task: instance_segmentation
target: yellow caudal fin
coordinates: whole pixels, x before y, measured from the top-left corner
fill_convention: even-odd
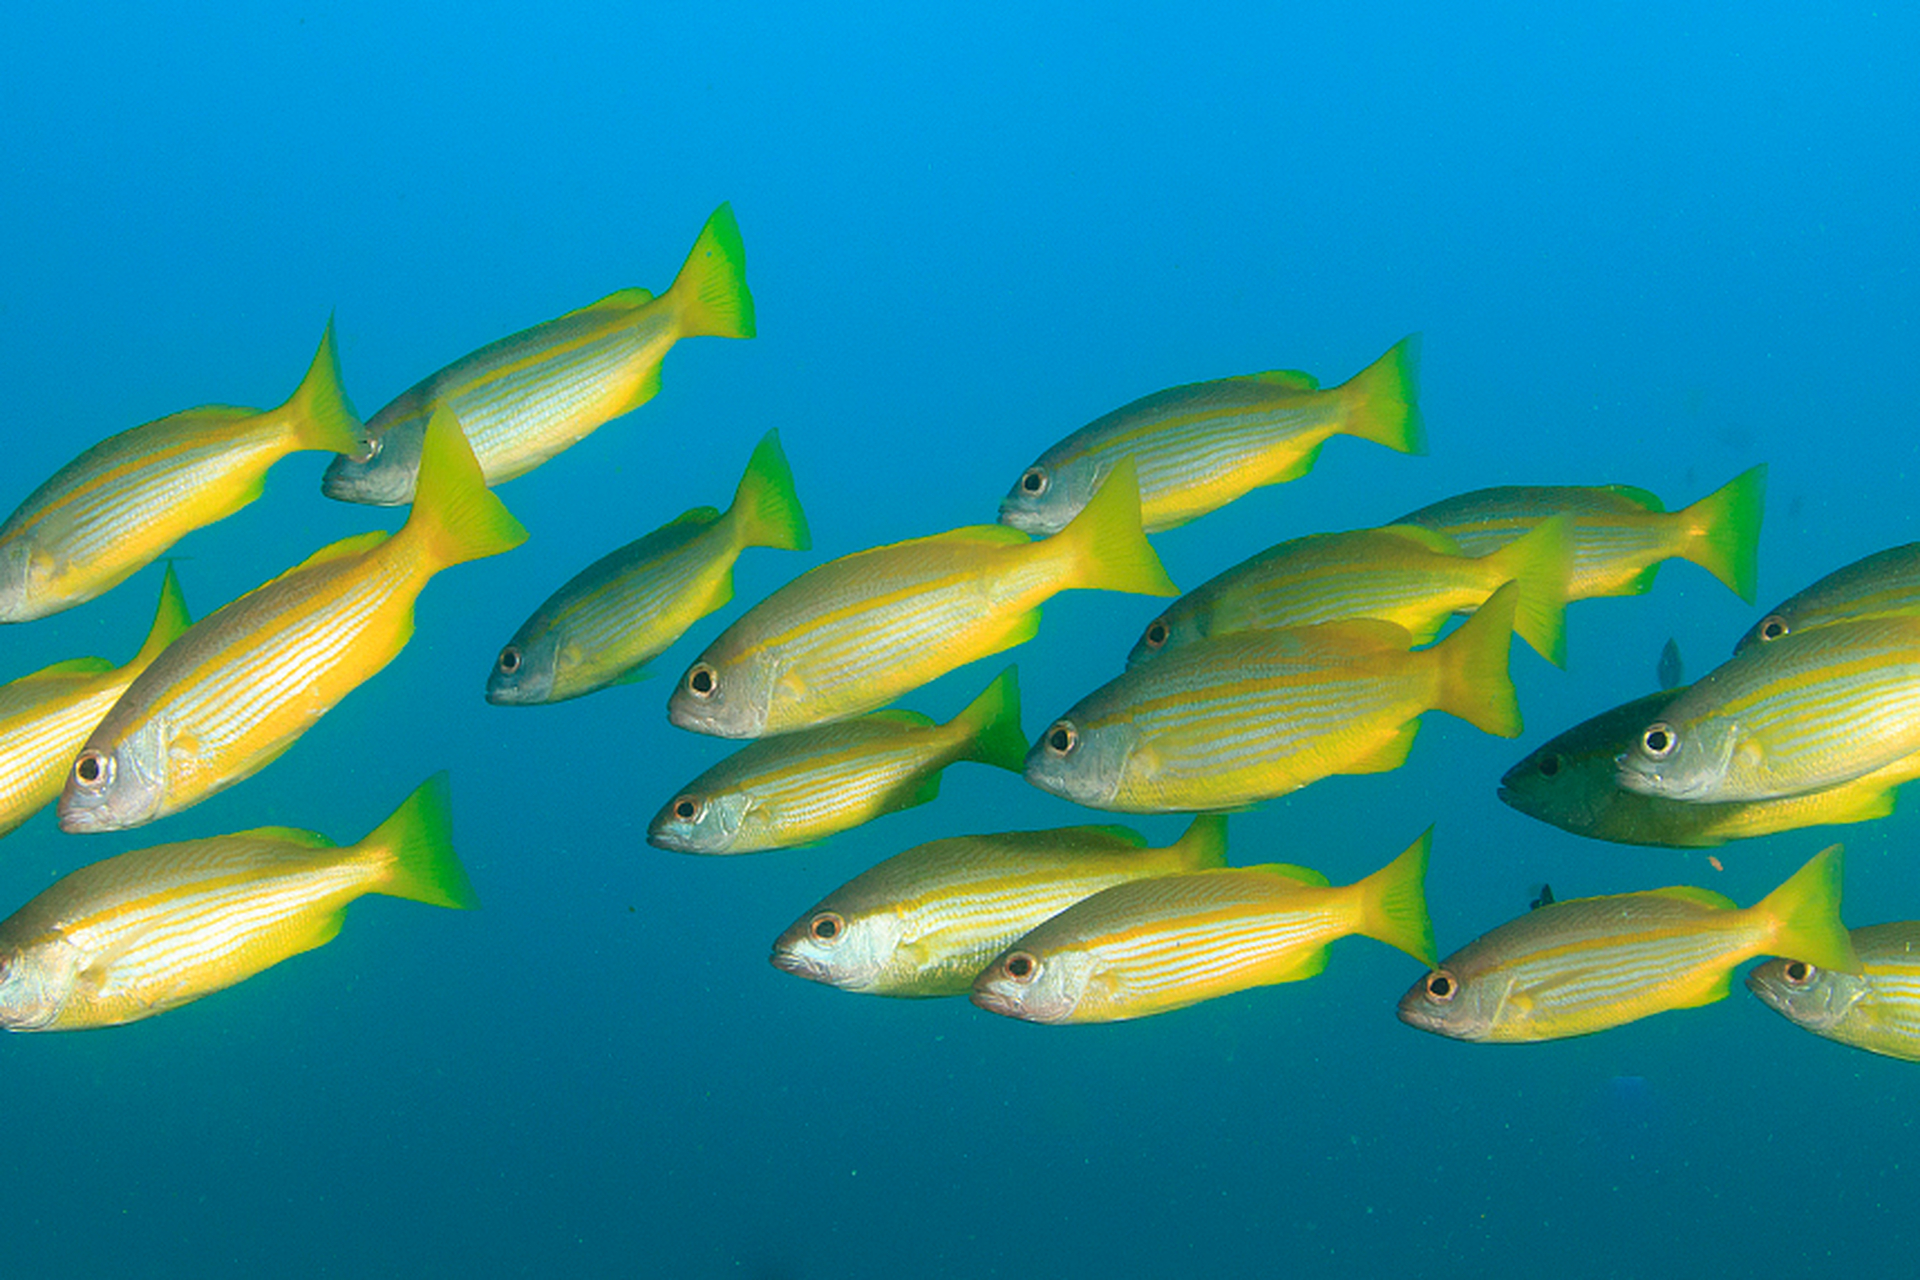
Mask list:
[[[484,476],[452,410],[443,405],[435,409],[424,436],[412,510],[400,535],[421,538],[432,561],[440,568],[498,554],[522,544],[528,535],[524,527],[486,487]]]
[[[306,375],[293,395],[278,411],[289,416],[299,449],[328,451],[351,455],[360,453],[364,447],[365,429],[343,388],[333,322],[330,316],[318,351]]]
[[[164,649],[189,628],[191,621],[171,560],[165,568],[160,597],[153,623],[141,648],[125,669],[134,675],[145,670]]]
[[[736,520],[738,541],[741,546],[761,546],[804,551],[811,548],[810,533],[796,494],[792,472],[780,446],[776,428],[765,434],[752,453],[728,514]]]
[[[1488,733],[1511,738],[1521,734],[1522,722],[1515,689],[1507,671],[1510,641],[1520,590],[1519,584],[1510,581],[1502,586],[1463,624],[1430,651],[1440,665],[1436,708],[1465,720]]]
[[[969,745],[964,758],[998,766],[1017,773],[1024,770],[1028,741],[1021,727],[1019,697],[1016,668],[1010,665],[971,703],[950,722],[950,727],[963,734]]]
[[[1750,604],[1755,602],[1757,591],[1757,545],[1763,514],[1767,465],[1762,463],[1742,473],[1720,489],[1674,515],[1689,532],[1688,540],[1678,554],[1708,570]]]
[[[1423,420],[1417,402],[1417,385],[1421,335],[1416,333],[1401,340],[1372,364],[1337,389],[1345,398],[1348,407],[1341,433],[1372,441],[1407,454],[1425,454],[1427,450]]]
[[[1219,813],[1203,813],[1196,816],[1186,831],[1169,849],[1177,855],[1182,866],[1197,871],[1226,866],[1227,852],[1227,816]]]
[[[1513,629],[1532,649],[1557,666],[1566,667],[1565,607],[1573,560],[1570,517],[1562,513],[1544,521],[1521,537],[1481,559],[1494,570],[1497,579],[1515,581],[1520,587]]]
[[[373,891],[445,907],[467,909],[479,906],[477,895],[451,844],[450,791],[447,772],[442,771],[425,780],[384,822],[355,847],[360,854],[389,861],[388,876]]]
[[[668,293],[678,308],[681,336],[715,336],[750,339],[756,332],[753,301],[745,280],[744,250],[738,226],[729,204],[723,203],[710,216]]]
[[[1066,586],[1172,597],[1180,594],[1145,535],[1142,524],[1136,464],[1129,455],[1120,459],[1091,499],[1060,532],[1050,540],[1073,557],[1077,567]]]
[[[1773,920],[1775,932],[1768,952],[1779,957],[1801,960],[1821,968],[1850,973],[1862,971],[1847,929],[1839,917],[1844,847],[1835,844],[1820,853],[1752,909],[1754,915]]]
[[[1431,920],[1423,891],[1432,840],[1431,826],[1416,841],[1390,863],[1353,886],[1359,891],[1361,920],[1356,932],[1396,947],[1431,968],[1438,964]]]

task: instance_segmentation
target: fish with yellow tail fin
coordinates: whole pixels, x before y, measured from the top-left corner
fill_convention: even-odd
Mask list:
[[[649,825],[648,842],[662,848],[698,854],[739,854],[812,843],[889,813],[931,801],[939,792],[941,770],[960,760],[976,761],[1019,772],[1025,752],[1015,668],[1009,667],[951,721],[940,725],[918,712],[890,709],[749,744],[701,774],[662,808]]]
[[[102,658],[79,658],[56,664],[0,687],[0,835],[6,835],[59,795],[73,757],[96,726],[136,676],[191,625],[173,567],[169,563],[164,574],[159,605],[145,642],[131,660],[118,668]]]
[[[251,775],[273,761],[335,704],[397,656],[412,634],[414,601],[429,579],[445,567],[507,551],[523,542],[527,532],[485,486],[456,420],[445,409],[438,411],[426,437],[419,494],[402,529],[345,538],[192,626],[135,679],[91,734],[73,762],[59,803],[60,826],[71,833],[135,827],[180,810]]]
[[[712,642],[681,678],[669,702],[669,719],[679,727],[733,739],[766,736],[846,718],[879,707],[965,663],[1014,647],[1037,634],[1042,603],[1063,589],[1086,588],[1171,596],[1179,594],[1141,530],[1132,463],[1123,459],[1100,492],[1059,535],[1039,542],[1004,526],[973,526],[847,555],[808,571],[750,609]]]
[[[1561,513],[1570,516],[1574,563],[1567,600],[1645,593],[1651,586],[1661,561],[1678,557],[1702,566],[1751,604],[1756,595],[1758,537],[1763,513],[1766,467],[1763,463],[1742,473],[1722,488],[1679,511],[1666,512],[1659,498],[1646,490],[1628,486],[1506,486],[1475,491],[1429,505],[1393,521],[1437,530],[1454,538],[1468,555],[1482,555],[1507,543],[1545,519]]]
[[[774,943],[771,962],[783,971],[849,991],[896,997],[940,997],[966,994],[989,961],[1024,934],[1075,903],[1118,883],[1225,866],[1226,817],[1200,814],[1174,845],[1151,849],[1137,832],[1118,826],[1088,826],[948,838],[922,844],[886,860],[837,889],[790,926]]]
[[[269,411],[216,404],[188,410],[116,434],[87,450],[40,485],[0,527],[0,622],[19,622],[44,617],[100,596],[164,553],[185,534],[232,515],[261,496],[268,470],[286,454],[304,450],[341,451],[359,448],[362,428],[342,388],[332,321],[304,379],[289,401]]]
[[[1920,921],[1903,921],[1853,929],[1849,936],[1861,966],[1858,974],[1830,970],[1801,959],[1770,959],[1750,972],[1745,984],[1766,1004],[1798,1026],[1836,1042],[1899,1059],[1920,1062]]]
[[[1219,869],[1130,881],[1094,894],[1030,931],[984,969],[973,986],[973,1003],[998,1014],[1048,1024],[1104,1022],[1149,1016],[1254,987],[1312,978],[1324,969],[1329,943],[1356,933],[1385,942],[1430,965],[1436,952],[1423,889],[1431,842],[1431,828],[1394,860],[1366,879],[1332,888],[1323,874],[1282,864]]]
[[[1439,645],[1411,652],[1412,635],[1394,623],[1360,619],[1278,631],[1242,631],[1181,645],[1093,691],[1048,728],[1027,754],[1026,778],[1041,789],[1090,807],[1129,813],[1235,809],[1290,792],[1332,774],[1390,771],[1405,762],[1424,711],[1442,709],[1488,732],[1510,737],[1521,732],[1520,710],[1506,664],[1519,585],[1508,582]]]
[[[1093,421],[1054,445],[1022,473],[1000,505],[999,522],[1035,534],[1056,534],[1080,511],[1124,457],[1137,466],[1143,525],[1150,533],[1184,524],[1260,487],[1290,481],[1310,471],[1324,442],[1336,435],[1355,436],[1413,455],[1425,452],[1424,426],[1417,405],[1418,335],[1410,335],[1345,384],[1324,391],[1313,376],[1296,371],[1274,371],[1176,387],[1144,397]]]
[[[0,924],[0,1025],[11,1031],[77,1030],[122,1024],[155,1015],[246,980],[289,957],[325,944],[339,933],[348,903],[372,892],[456,909],[478,906],[473,889],[451,846],[448,784],[444,772],[427,780],[379,827],[357,844],[341,848],[319,833],[276,826],[141,849],[89,865],[64,877]]]
[[[1419,1028],[1462,1040],[1508,1042],[1550,1040],[1600,1031],[1667,1010],[1702,1006],[1726,997],[1735,966],[1757,955],[1784,955],[1852,974],[1861,968],[1839,914],[1843,852],[1837,844],[1822,852],[1754,907],[1742,909],[1718,893],[1687,887],[1549,902],[1497,928],[1450,956],[1406,993],[1399,1004],[1400,1019]]]
[[[708,219],[672,286],[658,298],[642,288],[624,289],[567,314],[489,344],[448,365],[401,394],[366,423],[366,440],[330,464],[321,487],[328,498],[378,505],[400,505],[411,501],[425,432],[436,406],[448,406],[463,425],[489,487],[529,472],[611,420],[643,405],[659,391],[661,363],[670,348],[684,336],[754,337],[754,307],[746,284],[742,238],[730,206],[723,203]]]
[[[486,700],[499,706],[558,702],[639,678],[645,663],[665,650],[695,622],[724,605],[733,595],[733,564],[748,545],[807,550],[811,540],[775,430],[769,432],[756,447],[729,510],[695,507],[660,529],[601,558],[565,584],[524,623],[499,654],[486,686]]]

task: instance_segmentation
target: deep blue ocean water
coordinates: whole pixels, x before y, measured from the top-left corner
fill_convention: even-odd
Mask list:
[[[1329,780],[1231,821],[1234,861],[1290,860],[1355,879],[1437,824],[1429,896],[1443,953],[1522,910],[1543,880],[1564,897],[1696,882],[1753,902],[1836,834],[1805,830],[1700,854],[1584,842],[1504,808],[1493,787],[1509,763],[1576,720],[1648,690],[1669,635],[1699,675],[1773,602],[1859,555],[1915,538],[1917,22],[1894,9],[1646,5],[1569,18],[1532,7],[1332,13],[1202,5],[998,14],[968,8],[615,6],[541,18],[525,6],[256,6],[15,8],[0,20],[2,509],[102,435],[202,402],[277,404],[336,313],[349,390],[363,414],[469,349],[631,284],[663,290],[710,209],[730,199],[742,228],[761,336],[680,344],[656,400],[499,493],[533,533],[520,551],[448,572],[425,590],[413,644],[264,773],[150,829],[64,837],[45,813],[0,844],[0,909],[81,864],[135,847],[275,822],[357,840],[432,770],[452,770],[458,845],[485,904],[470,914],[369,897],[334,943],[188,1008],[122,1029],[0,1042],[12,1165],[0,1208],[5,1275],[1331,1276],[1902,1274],[1917,1252],[1916,1068],[1810,1038],[1747,996],[1548,1046],[1466,1046],[1409,1030],[1392,1013],[1420,966],[1367,940],[1340,942],[1323,976],[1125,1025],[1052,1029],[999,1020],[964,1003],[868,1000],[793,979],[766,964],[772,937],[828,890],[885,855],[938,836],[1088,820],[1010,773],[956,766],[939,800],[807,849],[720,860],[665,854],[643,843],[654,808],[729,748],[665,723],[671,679],[740,610],[813,563],[878,543],[993,519],[1000,494],[1048,443],[1121,403],[1171,384],[1280,367],[1340,381],[1418,329],[1430,457],[1336,439],[1313,472],[1155,539],[1185,587],[1286,536],[1379,523],[1454,492],[1496,483],[1636,483],[1680,506],[1760,460],[1772,464],[1758,609],[1679,562],[1643,597],[1575,604],[1565,674],[1514,646],[1527,734],[1507,743],[1435,714],[1399,772]],[[757,437],[778,426],[815,534],[812,553],[748,552],[734,601],[659,660],[656,679],[547,709],[491,708],[480,695],[492,656],[528,612],[577,568],[698,503],[724,504]],[[401,517],[320,497],[318,454],[283,461],[259,504],[180,543],[177,571],[199,615],[333,540]],[[1158,603],[1141,597],[1068,593],[1018,660],[1030,733],[1111,674]],[[0,633],[0,680],[79,654],[131,655],[151,618],[158,565],[96,603]],[[1919,805],[1845,832],[1852,924],[1920,916]],[[944,720],[1000,669],[991,658],[905,699]],[[1184,819],[1137,821],[1160,844]]]

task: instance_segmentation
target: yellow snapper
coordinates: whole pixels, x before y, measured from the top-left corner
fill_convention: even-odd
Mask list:
[[[486,700],[497,705],[528,705],[561,701],[642,677],[646,663],[676,641],[692,624],[724,605],[733,596],[733,564],[745,546],[765,546],[806,551],[811,543],[789,468],[773,430],[756,447],[728,511],[696,506],[662,528],[602,558],[567,582],[523,624],[499,654],[486,686]]]
[[[1339,622],[1279,631],[1243,631],[1191,642],[1131,670],[1084,698],[1050,726],[1027,754],[1026,779],[1042,789],[1093,808],[1134,812],[1228,810],[1284,794],[1332,774],[1389,771],[1404,763],[1424,711],[1442,709],[1488,732],[1510,737],[1521,732],[1520,715],[1506,663],[1519,586],[1508,582],[1439,646],[1410,652],[1413,636],[1397,624],[1368,620]]]
[[[581,440],[604,423],[642,406],[659,391],[661,362],[674,343],[687,336],[754,337],[754,305],[745,282],[743,245],[730,205],[722,204],[709,218],[672,286],[658,299],[643,288],[623,289],[587,306],[489,344],[434,373],[396,398],[366,423],[366,443],[357,442],[330,465],[321,485],[326,496],[353,502],[396,506],[412,500],[425,429],[437,405],[450,407],[464,427],[489,487],[524,474]]]
[[[1920,751],[1920,615],[1887,615],[1799,631],[1736,656],[1671,701],[1635,733],[1618,759],[1618,781],[1629,790],[1698,803],[1761,800],[1802,794],[1857,779]]]
[[[1106,888],[1128,881],[1224,866],[1226,846],[1224,816],[1202,814],[1175,845],[1150,850],[1139,833],[1117,826],[1086,826],[950,838],[922,844],[886,860],[840,887],[790,926],[775,942],[771,962],[784,971],[845,990],[897,997],[937,997],[966,994],[983,968],[1015,940],[1066,908]]]
[[[682,728],[732,738],[765,736],[841,719],[878,707],[962,664],[1017,646],[1038,632],[1041,603],[1065,588],[1095,588],[1167,596],[1179,594],[1142,532],[1132,464],[1123,460],[1099,494],[1059,536],[1038,542],[1002,526],[972,526],[845,556],[810,570],[756,605],[724,631],[684,674],[669,702],[669,719]]]
[[[428,579],[445,567],[509,550],[524,540],[526,531],[485,487],[456,421],[442,409],[428,431],[419,496],[402,529],[345,538],[195,624],[132,682],[74,759],[59,806],[60,826],[71,833],[134,827],[185,808],[265,767],[349,692],[390,663],[412,635],[414,601]]]
[[[453,908],[477,906],[472,887],[451,846],[447,782],[444,772],[428,780],[362,842],[344,848],[313,832],[279,826],[146,848],[91,864],[64,877],[0,924],[0,1025],[14,1031],[71,1030],[117,1025],[152,1016],[248,979],[281,961],[334,939],[342,924],[347,903],[371,892]]]
[[[1044,1024],[1106,1022],[1152,1015],[1261,985],[1301,980],[1322,972],[1330,942],[1355,933],[1385,942],[1430,965],[1435,951],[1423,886],[1431,840],[1431,828],[1390,864],[1359,882],[1335,888],[1319,872],[1279,864],[1217,869],[1132,881],[1102,891],[1068,908],[1021,938],[983,970],[973,985],[973,1003],[996,1013]]]
[[[701,774],[659,812],[649,826],[648,841],[656,846],[687,853],[738,854],[812,843],[889,813],[928,802],[938,795],[942,769],[964,759],[1020,771],[1026,745],[1019,721],[1017,674],[1010,666],[955,718],[941,726],[917,711],[887,710],[747,745]]]
[[[1860,969],[1839,914],[1842,850],[1835,845],[1820,854],[1753,908],[1740,909],[1721,894],[1687,886],[1547,903],[1495,929],[1443,961],[1400,1000],[1399,1017],[1411,1025],[1456,1039],[1502,1042],[1549,1040],[1600,1031],[1670,1009],[1698,1007],[1726,997],[1735,966],[1756,955],[1783,954],[1849,973]]]
[[[1745,984],[1764,1002],[1800,1027],[1834,1041],[1896,1058],[1920,1062],[1920,922],[1908,921],[1856,928],[1849,935],[1861,968],[1858,974],[1832,971],[1800,959],[1772,959],[1754,968]]]
[[[289,400],[271,411],[215,404],[188,410],[116,434],[82,453],[36,489],[0,527],[0,623],[41,618],[98,597],[161,555],[185,534],[233,514],[260,497],[268,469],[287,453],[304,450],[342,451],[359,448],[362,428],[342,389],[332,322],[303,381]]]
[[[1619,843],[1676,847],[1714,847],[1725,842],[1818,825],[1855,823],[1885,817],[1893,811],[1897,786],[1920,776],[1920,751],[1851,781],[1794,796],[1745,802],[1697,803],[1625,789],[1617,780],[1617,760],[1654,716],[1684,689],[1652,694],[1598,715],[1553,738],[1510,769],[1502,779],[1499,797],[1517,810],[1578,835]]]
[[[1547,518],[1564,513],[1571,517],[1574,564],[1566,599],[1642,594],[1651,587],[1660,562],[1675,556],[1689,560],[1705,568],[1751,604],[1756,592],[1757,542],[1763,511],[1766,465],[1747,470],[1714,493],[1677,512],[1666,513],[1658,496],[1632,486],[1511,486],[1483,489],[1447,499],[1403,516],[1392,523],[1417,525],[1453,536],[1465,554],[1478,556],[1501,547]]]
[[[92,730],[129,685],[191,623],[171,563],[165,569],[159,605],[144,644],[129,662],[117,668],[104,659],[88,657],[58,663],[0,687],[0,835],[8,834],[59,794],[72,760]]]
[[[1419,338],[1412,334],[1344,385],[1322,391],[1313,376],[1296,371],[1275,371],[1181,386],[1146,396],[1091,422],[1049,449],[1021,475],[1000,505],[1000,522],[1038,535],[1058,532],[1081,510],[1124,457],[1137,465],[1144,527],[1151,532],[1178,526],[1229,503],[1253,489],[1296,479],[1311,469],[1323,444],[1337,433],[1363,438],[1409,454],[1425,452],[1424,430],[1415,400]]]
[[[1793,631],[1885,614],[1920,614],[1920,541],[1877,552],[1829,574],[1784,602],[1748,631],[1736,645],[1735,654],[1743,653],[1753,645],[1781,638]]]
[[[1412,525],[1312,535],[1280,543],[1188,592],[1148,626],[1127,659],[1130,667],[1194,639],[1251,629],[1279,629],[1353,618],[1375,618],[1405,626],[1416,644],[1430,643],[1454,612],[1471,612],[1507,580],[1521,585],[1514,630],[1541,655],[1564,667],[1564,600],[1570,566],[1566,517],[1555,517],[1504,547],[1477,558],[1463,556],[1450,538]]]

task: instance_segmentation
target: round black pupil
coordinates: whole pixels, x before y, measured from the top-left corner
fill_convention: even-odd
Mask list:
[[[506,649],[500,654],[499,665],[502,671],[510,673],[516,670],[520,664],[520,658],[518,652],[512,649]]]
[[[1787,634],[1787,628],[1784,622],[1777,619],[1772,619],[1765,624],[1762,633],[1765,639],[1777,639]]]
[[[1650,730],[1645,736],[1645,743],[1648,750],[1656,754],[1666,751],[1671,743],[1668,734],[1662,730]]]
[[[1165,624],[1157,622],[1148,627],[1147,638],[1149,643],[1156,646],[1164,644],[1169,635]]]
[[[817,938],[825,940],[835,937],[839,931],[837,923],[831,918],[822,918],[815,923],[814,932]]]
[[[1809,975],[1809,966],[1803,962],[1790,962],[1786,967],[1785,972],[1789,980],[1797,983],[1806,981]]]
[[[1023,478],[1022,483],[1025,490],[1030,493],[1038,493],[1042,487],[1043,481],[1041,474],[1037,471],[1029,471]]]
[[[683,799],[675,804],[675,815],[681,819],[690,820],[695,816],[696,806],[692,801]]]
[[[1428,989],[1430,994],[1438,998],[1444,998],[1451,994],[1453,984],[1446,976],[1436,976],[1429,980]]]
[[[1541,759],[1539,766],[1540,773],[1544,776],[1551,777],[1557,775],[1561,767],[1561,761],[1557,755],[1547,755]]]
[[[1007,966],[1009,974],[1017,978],[1022,978],[1028,976],[1032,969],[1032,961],[1026,956],[1016,956],[1009,959]]]
[[[1062,727],[1053,729],[1048,738],[1048,742],[1051,748],[1060,752],[1066,752],[1071,745],[1072,739],[1070,732]]]
[[[94,757],[83,757],[77,764],[77,775],[81,781],[90,783],[98,780],[101,771],[98,759]]]
[[[712,673],[707,670],[703,669],[695,671],[690,677],[689,686],[696,693],[710,693],[715,685]]]

